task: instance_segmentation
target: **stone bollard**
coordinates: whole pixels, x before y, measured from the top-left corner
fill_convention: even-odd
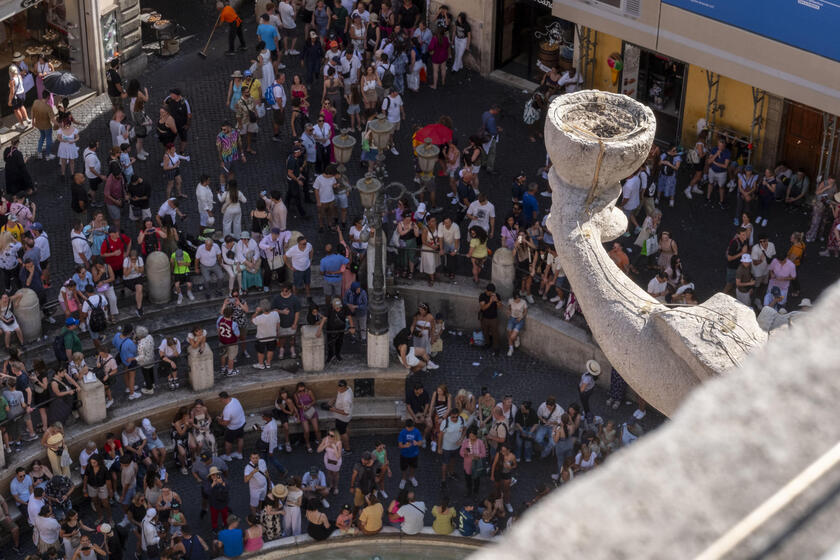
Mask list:
[[[321,337],[316,337],[317,327],[313,325],[306,325],[301,328],[301,358],[302,366],[304,371],[320,371],[324,370],[325,364],[325,342],[326,334],[322,333]]]
[[[40,303],[36,294],[33,290],[26,288],[22,288],[16,292],[22,296],[14,307],[14,314],[21,329],[25,343],[37,340],[41,337],[42,331]]]
[[[81,405],[79,412],[82,419],[85,423],[91,425],[101,422],[106,419],[107,413],[105,392],[103,383],[96,379],[90,383],[83,382],[79,384],[81,389],[78,395]]]
[[[369,333],[367,336],[367,365],[372,368],[388,368],[390,360],[390,349],[391,347],[389,333],[378,335]]]
[[[505,248],[498,248],[493,255],[491,274],[491,279],[495,286],[500,299],[504,301],[511,297],[513,293],[515,280],[515,272],[513,252],[509,249]]]
[[[145,263],[145,273],[148,283],[149,299],[152,303],[159,304],[169,303],[172,292],[172,284],[170,262],[170,258],[164,252],[156,251],[147,256]]]
[[[197,392],[207,390],[213,387],[214,383],[214,366],[213,353],[210,347],[206,345],[202,352],[188,346],[188,360],[189,370],[188,375],[192,389]]]

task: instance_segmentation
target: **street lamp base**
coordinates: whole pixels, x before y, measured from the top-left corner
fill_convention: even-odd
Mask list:
[[[367,338],[367,361],[368,367],[385,369],[389,366],[390,350],[390,341],[389,333],[377,334],[368,333]]]

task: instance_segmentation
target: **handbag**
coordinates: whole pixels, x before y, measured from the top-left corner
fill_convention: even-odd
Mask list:
[[[642,228],[635,241],[634,240],[634,245],[639,247],[643,247],[646,241],[651,235],[650,231],[645,228]]]
[[[318,411],[313,407],[304,410],[303,415],[306,419],[312,419]]]
[[[260,103],[256,105],[256,113],[258,118],[262,118],[266,116],[266,111],[264,103]]]
[[[267,259],[268,263],[269,269],[273,271],[284,267],[285,264],[283,255],[282,254],[282,244],[278,243],[271,257]]]

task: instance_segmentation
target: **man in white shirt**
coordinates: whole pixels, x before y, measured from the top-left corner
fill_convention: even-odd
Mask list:
[[[210,237],[206,237],[204,243],[196,251],[194,268],[196,274],[201,274],[203,281],[201,288],[208,290],[205,295],[207,299],[210,299],[209,289],[214,282],[221,282],[226,276],[221,266],[221,249]],[[216,296],[222,296],[221,290],[217,290]]]
[[[307,498],[320,497],[322,506],[327,509],[330,507],[326,497],[329,493],[329,489],[324,472],[319,469],[316,465],[312,465],[308,472],[303,475],[301,488],[303,489]]]
[[[277,7],[281,23],[281,27],[280,31],[283,36],[284,54],[294,56],[301,54],[295,49],[296,41],[296,34],[295,9],[290,0],[282,0]]]
[[[70,235],[74,262],[77,265],[83,265],[87,268],[89,268],[90,264],[89,262],[92,256],[91,248],[83,232],[84,225],[80,222],[75,222]]]
[[[408,535],[415,535],[420,533],[424,526],[424,518],[426,511],[425,503],[421,501],[415,501],[413,491],[409,491],[408,498],[408,503],[400,507],[397,511],[397,515],[403,518],[401,526],[401,532]]]
[[[641,182],[638,171],[628,178],[627,178],[622,188],[622,198],[619,204],[622,210],[628,218],[628,232],[625,233],[625,236],[629,236],[629,229],[631,223],[634,228],[634,233],[638,234],[641,230],[636,218],[637,211],[640,206],[640,194]]]
[[[353,400],[353,392],[348,386],[347,381],[343,379],[338,382],[338,391],[336,396],[330,403],[330,411],[335,413],[336,418],[335,422],[336,430],[339,434],[342,442],[345,456],[350,454],[349,429],[349,424],[352,418]]]
[[[169,216],[172,221],[172,225],[175,225],[178,217],[184,217],[184,215],[178,208],[178,198],[173,197],[166,200],[160,207],[157,213],[156,219],[159,227],[163,227],[163,223],[162,221],[165,216]]]
[[[774,243],[770,242],[766,232],[762,231],[759,235],[758,242],[753,246],[751,251],[752,265],[752,273],[755,283],[756,294],[759,290],[760,286],[767,285],[769,278],[769,265],[776,256],[776,249]]]
[[[264,460],[260,458],[259,453],[253,452],[250,456],[249,461],[244,468],[244,481],[249,485],[249,503],[252,514],[256,515],[266,496],[268,486],[270,481],[269,479],[267,466]]]
[[[318,169],[322,169],[330,162],[331,129],[330,125],[326,123],[323,115],[320,114],[315,125],[312,130],[313,137],[316,142],[317,154],[317,165]]]
[[[46,504],[46,500],[44,496],[44,489],[35,487],[33,492],[27,503],[27,513],[30,525],[34,525],[35,521],[44,505]]]
[[[225,441],[225,454],[220,456],[222,460],[229,462],[233,459],[242,459],[244,428],[246,422],[246,418],[244,410],[238,399],[231,397],[226,391],[222,391],[218,395],[224,407],[221,415],[217,417],[217,421],[226,428],[224,439]],[[231,453],[233,443],[237,443],[237,452]]]
[[[285,120],[285,109],[287,102],[286,92],[283,84],[285,83],[285,73],[277,73],[274,83],[270,85],[272,94],[274,98],[275,103],[269,107],[272,115],[273,135],[272,140],[276,142],[281,142],[280,133]]]
[[[89,330],[93,341],[100,340],[103,333],[96,332],[90,329],[90,316],[93,308],[101,308],[107,317],[109,313],[109,304],[105,296],[101,293],[97,293],[93,285],[89,284],[85,288],[85,295],[86,299],[82,305],[81,311],[81,315],[85,328],[81,330]]]
[[[340,61],[341,72],[344,79],[345,86],[349,86],[358,83],[361,65],[361,61],[358,56],[356,56],[352,48],[348,48],[345,52]]]
[[[308,300],[311,299],[310,295],[311,273],[311,261],[313,253],[313,249],[311,244],[307,242],[305,237],[301,235],[297,240],[297,244],[287,250],[285,255],[286,265],[292,268],[293,272],[293,292],[296,296],[299,289],[305,288],[305,293]]]
[[[200,181],[196,187],[196,191],[197,209],[199,214],[200,226],[203,228],[214,225],[215,219],[213,216],[214,200],[213,193],[209,185],[210,177],[206,174],[201,174]]]
[[[83,151],[84,171],[85,176],[88,180],[88,183],[92,205],[97,205],[101,206],[103,204],[94,202],[96,198],[99,187],[104,182],[106,178],[101,172],[101,163],[97,153],[99,142],[95,140],[91,140],[87,148]]]
[[[96,443],[92,441],[88,441],[87,445],[80,453],[79,460],[80,470],[80,474],[84,475],[86,467],[87,467],[90,457],[98,453]]]
[[[489,238],[493,237],[495,222],[495,208],[493,204],[487,200],[486,194],[482,192],[478,196],[477,200],[473,201],[467,209],[466,216],[471,220],[469,224],[468,229],[474,226],[478,226],[488,233]]]
[[[274,352],[275,341],[279,333],[280,317],[277,311],[272,310],[269,300],[263,299],[259,303],[251,320],[256,327],[256,339],[255,346],[257,353],[257,363],[252,366],[261,370],[270,368]]]
[[[268,292],[273,277],[273,273],[276,269],[281,277],[281,281],[285,279],[285,258],[284,260],[285,247],[291,237],[291,232],[283,231],[278,227],[272,227],[269,235],[262,238],[259,244],[260,254],[263,260],[263,281],[264,291]]]
[[[582,75],[578,74],[576,68],[573,67],[564,73],[558,82],[558,87],[562,89],[565,85],[565,93],[572,93],[578,90],[583,83],[583,79]]]
[[[667,289],[667,277],[664,271],[659,271],[650,281],[647,288],[648,294],[652,296],[660,302],[664,302]]]
[[[323,173],[317,176],[313,184],[313,189],[315,193],[319,228],[319,233],[323,233],[326,227],[332,227],[336,218],[335,199],[336,199],[334,190],[336,183],[337,168],[334,164],[330,164]]]
[[[561,422],[561,418],[564,413],[564,409],[557,405],[555,396],[550,396],[538,407],[537,414],[539,421],[539,425],[534,436],[534,442],[542,448],[541,458],[545,458],[550,454],[554,447],[554,443],[551,436],[554,428]]]
[[[404,103],[398,92],[393,87],[383,101],[381,108],[385,112],[387,120],[394,124],[394,134],[400,129],[400,123],[405,117]],[[398,151],[393,143],[393,138],[397,135],[393,134],[391,150],[392,154],[399,155]]]
[[[466,428],[466,424],[457,407],[453,407],[450,411],[449,416],[441,422],[438,438],[437,453],[443,455],[442,466],[442,481],[447,482],[447,473],[455,474],[454,462],[459,456],[461,443],[465,434]]]

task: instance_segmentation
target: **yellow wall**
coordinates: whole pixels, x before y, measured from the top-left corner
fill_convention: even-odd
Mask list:
[[[753,99],[751,86],[721,75],[718,91],[718,104],[726,106],[722,115],[718,114],[714,119],[717,126],[733,130],[744,135],[749,135],[753,114]],[[706,72],[700,67],[689,65],[683,120],[682,143],[687,146],[693,145],[696,139],[696,123],[698,119],[705,118],[709,91]],[[760,149],[760,145],[757,145],[755,155]]]
[[[597,42],[595,50],[595,63],[594,70],[590,70],[592,75],[585,77],[588,87],[604,91],[617,92],[618,84],[612,85],[612,70],[607,64],[607,59],[612,52],[622,53],[622,40],[607,33],[597,32]]]

